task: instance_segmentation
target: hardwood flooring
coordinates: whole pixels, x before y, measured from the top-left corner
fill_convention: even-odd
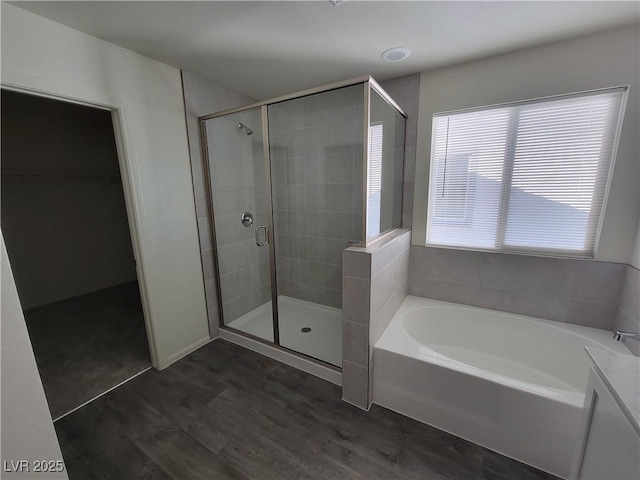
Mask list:
[[[137,281],[125,284],[24,311],[25,317],[36,360],[52,417],[57,418],[149,367],[151,363],[140,296]]]
[[[339,387],[222,340],[216,340],[162,371],[150,370],[55,423],[70,479],[364,479],[487,479],[529,480],[557,478],[461,439],[375,405],[367,413],[341,401]]]

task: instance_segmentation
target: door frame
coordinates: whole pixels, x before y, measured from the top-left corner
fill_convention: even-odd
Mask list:
[[[126,210],[132,244],[147,337],[152,366],[158,370],[160,364],[158,356],[157,339],[153,317],[148,299],[148,286],[141,237],[141,187],[140,176],[132,159],[134,154],[130,139],[132,135],[128,125],[129,109],[125,101],[117,97],[83,89],[69,85],[3,70],[0,88],[10,91],[96,108],[110,112],[113,126]]]

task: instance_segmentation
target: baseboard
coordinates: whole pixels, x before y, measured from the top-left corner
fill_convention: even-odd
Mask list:
[[[175,353],[167,357],[166,362],[161,361],[158,369],[161,370],[167,367],[198,349],[212,341],[208,335],[200,339]]]

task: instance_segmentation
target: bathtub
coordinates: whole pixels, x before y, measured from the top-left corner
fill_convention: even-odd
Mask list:
[[[631,354],[623,344],[613,341],[611,332],[588,327],[584,327],[416,297],[408,296],[373,349],[373,399],[375,403],[561,477],[567,478],[576,441],[591,363],[585,351],[585,346],[601,348],[624,354]]]

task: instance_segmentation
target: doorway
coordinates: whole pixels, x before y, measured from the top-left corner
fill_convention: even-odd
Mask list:
[[[52,416],[55,420],[150,367],[151,361],[129,225],[111,111],[2,89],[2,110],[1,219],[2,229],[38,367]]]

